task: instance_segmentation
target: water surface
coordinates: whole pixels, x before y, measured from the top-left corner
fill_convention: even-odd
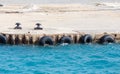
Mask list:
[[[88,4],[96,3],[103,2],[112,2],[112,3],[116,2],[120,2],[120,0],[0,0],[0,3],[7,4],[71,4],[75,3]]]
[[[78,44],[76,45],[58,46],[49,47],[45,47],[26,45],[21,45],[17,46],[13,45],[14,46],[8,45],[0,45],[0,74],[119,74],[120,72],[120,44],[99,45],[98,44],[84,45],[83,45]]]

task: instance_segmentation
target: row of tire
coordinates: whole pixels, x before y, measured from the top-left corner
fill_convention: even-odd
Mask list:
[[[48,36],[44,36],[38,40],[38,44],[42,46],[47,45],[54,45],[54,41],[53,41],[52,37]],[[101,37],[98,41],[98,43],[103,44],[110,43],[114,43],[115,41],[115,39],[110,35],[105,35]],[[79,43],[87,44],[92,43],[93,39],[91,35],[87,34],[84,34],[86,35],[81,36],[79,40]],[[73,43],[73,39],[71,37],[67,36],[64,36],[62,37],[58,40],[59,45],[60,44],[67,43],[68,44],[72,44]],[[5,44],[7,43],[7,38],[4,36],[0,34],[0,43]]]

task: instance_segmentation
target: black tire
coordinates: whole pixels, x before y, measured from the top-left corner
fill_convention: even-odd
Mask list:
[[[43,36],[39,41],[39,45],[43,46],[47,44],[48,45],[53,45],[54,43],[52,38],[48,36]]]
[[[115,41],[115,40],[112,36],[108,35],[106,35],[102,36],[99,40],[99,43],[102,44],[110,43],[114,43]]]
[[[1,34],[0,35],[0,44],[6,44],[7,42],[7,38]]]
[[[93,40],[91,35],[87,34],[85,34],[85,35],[80,37],[80,41],[79,42],[84,44],[88,43],[86,44],[91,43],[92,43],[92,39]]]
[[[71,37],[67,36],[64,36],[60,38],[59,43],[61,44],[66,43],[71,44],[73,41]]]

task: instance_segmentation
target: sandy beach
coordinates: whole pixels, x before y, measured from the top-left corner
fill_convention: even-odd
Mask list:
[[[30,9],[28,6],[22,5],[8,5],[1,7],[0,8],[0,27],[1,27],[0,31],[1,33],[18,34],[26,34],[29,32],[32,34],[50,34],[67,33],[79,33],[83,32],[88,33],[98,33],[109,32],[116,33],[120,32],[120,21],[120,11],[118,10],[109,10],[101,9],[100,7],[87,5],[73,4],[66,4],[56,5],[50,4],[48,5],[39,5],[31,6],[34,8]],[[20,26],[24,29],[20,30],[14,30],[15,24],[16,22],[20,22],[22,25]],[[41,23],[43,28],[43,30],[34,30],[34,27],[36,27],[35,23]]]

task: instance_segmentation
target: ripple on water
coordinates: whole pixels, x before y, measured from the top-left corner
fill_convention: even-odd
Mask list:
[[[51,47],[45,47],[26,45],[18,45],[20,46],[12,45],[14,46],[8,45],[0,45],[0,67],[0,74],[21,74],[82,74],[80,73],[85,74],[119,74],[120,70],[119,67],[120,69],[120,45],[118,44],[100,45],[96,44],[84,45],[76,44],[78,45],[55,46]]]

